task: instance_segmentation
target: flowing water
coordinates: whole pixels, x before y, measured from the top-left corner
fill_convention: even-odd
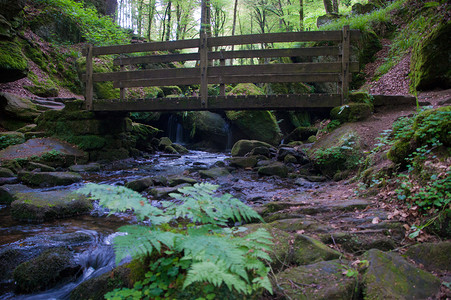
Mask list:
[[[113,250],[111,244],[118,227],[134,221],[132,215],[118,214],[108,217],[104,209],[96,207],[90,215],[80,216],[73,219],[64,219],[38,224],[28,224],[11,219],[9,206],[3,205],[0,208],[0,256],[7,250],[16,250],[29,259],[36,256],[47,248],[63,246],[74,250],[76,262],[83,267],[83,273],[79,275],[75,281],[58,286],[44,292],[27,295],[16,295],[12,290],[14,285],[12,281],[0,281],[0,299],[68,299],[71,291],[83,281],[100,275],[110,270],[115,266]],[[125,160],[104,166],[102,171],[83,175],[85,182],[92,182],[116,185],[121,185],[128,181],[145,176],[156,176],[161,175],[166,176],[180,174],[189,169],[205,169],[218,161],[223,161],[228,155],[221,153],[209,153],[201,151],[191,151],[187,154],[182,156],[176,155],[150,155],[146,158]],[[83,184],[75,184],[69,187],[57,187],[42,190],[60,189],[67,188],[74,189],[79,188]]]

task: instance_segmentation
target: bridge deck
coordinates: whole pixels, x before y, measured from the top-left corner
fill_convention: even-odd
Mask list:
[[[207,106],[203,106],[200,97],[161,98],[149,99],[141,99],[122,101],[118,99],[112,100],[97,100],[93,101],[92,111],[127,111],[131,112],[138,111],[192,111],[207,110],[211,111],[220,110],[282,110],[304,108],[330,108],[340,105],[341,98],[341,94],[292,94],[288,95],[273,95],[251,96],[208,96]]]

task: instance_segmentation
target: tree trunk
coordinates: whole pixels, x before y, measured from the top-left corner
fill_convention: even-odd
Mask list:
[[[151,0],[149,4],[148,11],[148,22],[147,37],[148,41],[151,41],[151,32],[153,20],[155,12],[155,0]]]
[[[304,17],[304,13],[303,0],[299,0],[300,7],[299,10],[299,19],[300,17],[299,21],[300,21],[299,25],[299,29],[301,29],[298,31],[304,31],[304,23],[303,21]]]
[[[167,11],[167,20],[166,27],[167,25],[166,31],[166,35],[165,40],[168,41],[170,40],[171,30],[171,15],[172,5],[172,1],[170,1],[168,2]]]
[[[333,0],[333,12],[338,14],[339,10],[339,0]]]
[[[324,5],[326,13],[327,14],[329,14],[333,12],[333,7],[332,0],[323,0]]]

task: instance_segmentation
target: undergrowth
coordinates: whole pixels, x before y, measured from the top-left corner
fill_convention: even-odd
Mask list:
[[[132,289],[118,289],[106,295],[106,299],[141,299],[149,297],[153,299],[177,299],[189,288],[198,287],[196,298],[210,299],[218,298],[217,288],[226,286],[233,294],[248,295],[266,289],[272,293],[272,287],[267,275],[269,270],[264,262],[271,260],[266,252],[270,251],[271,236],[264,228],[243,236],[246,227],[228,227],[229,222],[243,222],[261,218],[256,212],[229,194],[216,195],[217,186],[205,183],[179,189],[179,193],[170,194],[176,201],[161,201],[162,209],[152,206],[142,195],[124,187],[90,184],[79,190],[80,193],[89,194],[91,198],[100,200],[100,205],[107,207],[113,212],[132,210],[141,224],[124,226],[119,229],[121,234],[114,239],[114,246],[117,264],[129,255],[133,258],[151,257],[152,259],[144,280],[137,282]]]

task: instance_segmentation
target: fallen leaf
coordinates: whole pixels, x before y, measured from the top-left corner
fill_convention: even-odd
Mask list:
[[[379,217],[375,217],[374,219],[373,217],[372,224],[376,224],[380,223],[380,218]]]

